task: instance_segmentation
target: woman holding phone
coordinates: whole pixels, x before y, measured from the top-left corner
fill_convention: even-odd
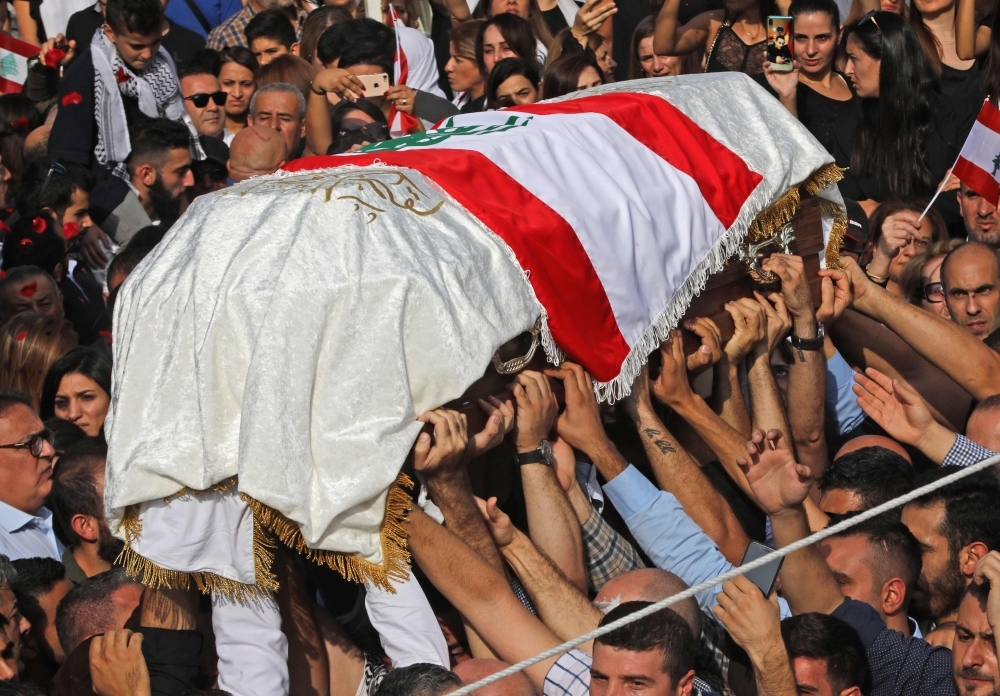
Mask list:
[[[735,71],[753,75],[762,73],[766,55],[767,29],[766,16],[783,14],[774,0],[725,0],[724,9],[707,11],[697,15],[686,24],[680,25],[679,16],[682,0],[665,0],[655,23],[653,50],[657,56],[682,56],[701,51],[707,54],[705,72]]]
[[[840,34],[839,8],[833,0],[793,0],[788,12],[792,18],[791,37],[795,61],[793,70],[784,72],[775,71],[769,63],[765,63],[763,75],[754,78],[776,97],[820,142],[835,159],[838,166],[849,167],[855,132],[858,121],[858,101],[846,79],[836,71],[835,64]]]

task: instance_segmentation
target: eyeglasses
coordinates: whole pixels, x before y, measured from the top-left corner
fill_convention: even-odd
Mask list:
[[[184,98],[185,101],[190,100],[196,108],[202,108],[206,107],[210,99],[218,106],[223,106],[227,98],[227,93],[221,90],[210,94],[206,93],[197,93]]]
[[[923,291],[923,297],[927,302],[934,303],[941,303],[944,299],[944,295],[943,284],[940,282],[932,282],[925,285]]]
[[[68,172],[65,166],[57,161],[53,161],[51,164],[38,194],[39,202],[43,199],[44,193],[52,178],[53,174],[57,174],[61,176],[67,175]]]
[[[340,130],[329,150],[329,154],[338,154],[347,152],[353,145],[368,142],[379,142],[389,139],[389,132],[386,123],[373,122],[362,126],[345,128]]]
[[[34,434],[30,435],[27,442],[10,444],[0,445],[0,449],[28,449],[31,455],[36,458],[41,457],[45,443],[53,444],[55,437],[55,433],[51,430],[47,429]]]

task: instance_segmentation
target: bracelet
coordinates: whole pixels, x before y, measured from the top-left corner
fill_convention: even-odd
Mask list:
[[[313,86],[311,82],[310,84],[310,91],[314,94],[321,96],[325,96],[326,92],[324,91],[317,91]]]
[[[889,279],[888,275],[884,277],[878,276],[872,273],[870,269],[871,262],[865,265],[865,272],[869,279],[875,283],[882,286],[886,285]]]

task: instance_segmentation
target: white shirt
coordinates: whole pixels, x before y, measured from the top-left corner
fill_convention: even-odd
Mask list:
[[[0,551],[11,560],[36,557],[47,557],[59,561],[64,548],[55,535],[52,525],[52,511],[42,506],[33,516],[0,501]]]

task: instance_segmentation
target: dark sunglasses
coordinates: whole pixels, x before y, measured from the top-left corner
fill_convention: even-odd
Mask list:
[[[389,139],[389,132],[386,124],[374,122],[361,126],[341,129],[337,135],[329,151],[332,155],[347,152],[353,145],[368,142],[379,142]]]
[[[31,455],[36,458],[41,457],[46,441],[50,444],[54,443],[55,433],[51,430],[46,429],[38,433],[32,434],[26,442],[10,444],[0,445],[0,449],[28,449]]]
[[[923,289],[923,297],[927,302],[934,303],[941,303],[944,299],[944,295],[943,284],[940,282],[933,282],[925,285]]]
[[[184,98],[184,100],[190,100],[196,108],[202,108],[206,107],[210,99],[218,106],[223,106],[227,98],[227,93],[221,90],[210,94],[206,93],[197,93]]]

